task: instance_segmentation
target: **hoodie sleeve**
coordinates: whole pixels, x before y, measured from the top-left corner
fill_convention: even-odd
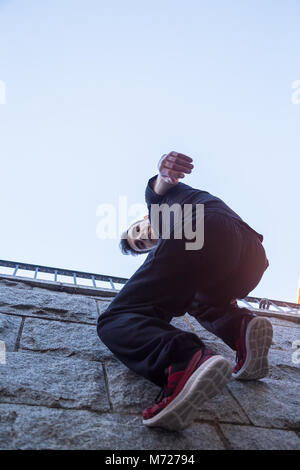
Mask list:
[[[193,191],[193,188],[185,184],[180,182],[175,185],[168,190],[164,195],[160,195],[156,193],[153,189],[153,184],[158,175],[154,175],[156,176],[151,177],[148,182],[146,187],[145,194],[145,199],[148,209],[153,204],[160,204],[166,202],[180,202],[182,194],[182,192],[187,191]]]

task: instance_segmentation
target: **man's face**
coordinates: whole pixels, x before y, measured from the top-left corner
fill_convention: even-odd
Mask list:
[[[159,239],[155,238],[155,234],[151,226],[148,216],[145,216],[144,220],[138,222],[129,228],[127,238],[128,242],[132,249],[138,252],[142,252],[150,249],[157,245]]]

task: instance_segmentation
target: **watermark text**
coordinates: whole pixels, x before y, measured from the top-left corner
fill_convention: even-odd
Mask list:
[[[292,82],[292,89],[296,90],[292,92],[291,99],[292,104],[299,105],[300,103],[300,80],[296,80]]]
[[[6,347],[5,342],[0,340],[0,364],[6,364]]]
[[[300,364],[300,340],[294,340],[292,344],[292,348],[297,350],[292,354],[292,362],[295,364]]]
[[[6,83],[2,80],[0,80],[0,105],[2,104],[6,104]]]
[[[154,235],[151,235],[151,239],[185,239],[185,250],[200,250],[204,244],[204,204],[185,204],[181,205],[177,203],[170,206],[167,204],[151,204],[149,211],[151,219],[151,225]],[[127,196],[120,196],[117,207],[113,204],[105,203],[98,205],[96,212],[96,216],[102,218],[97,224],[96,231],[97,237],[102,240],[108,239],[127,238],[127,228],[136,221],[142,221],[148,212],[147,205],[139,203],[128,205]],[[135,220],[128,221],[128,217],[134,217]]]

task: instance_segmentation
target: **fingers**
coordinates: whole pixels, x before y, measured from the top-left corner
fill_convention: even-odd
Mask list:
[[[180,178],[184,178],[184,173],[180,172],[167,168],[163,167],[160,171],[161,176],[164,176],[173,178],[177,179]]]
[[[185,161],[189,163],[190,163],[194,160],[192,158],[185,155],[184,154],[173,151],[170,151],[172,152],[168,152],[170,153],[166,155],[169,156],[170,156],[178,158],[183,161]]]
[[[172,161],[166,160],[163,164],[164,167],[169,169],[172,170],[182,173],[184,172],[185,173],[190,174],[192,171],[193,166],[191,167],[186,165],[178,164],[175,160],[174,162]],[[189,163],[188,165],[190,165]]]
[[[193,168],[193,167],[192,163],[193,159],[183,154],[176,152],[173,151],[171,152],[165,156],[164,160],[176,162],[178,164],[185,166],[189,168]]]
[[[177,178],[184,178],[184,173],[189,174],[191,173],[194,166],[191,162],[193,161],[191,157],[173,151],[168,154],[164,154],[161,159],[159,163],[159,170],[166,175],[173,176]]]
[[[180,164],[189,166],[193,167],[192,163],[193,159],[183,154],[173,151],[167,154],[163,154],[160,160],[160,162],[167,160],[171,161],[175,161]]]
[[[161,171],[162,176],[168,176],[172,178],[178,179],[179,178],[183,178],[185,177],[184,173],[175,171],[167,168],[166,168]]]

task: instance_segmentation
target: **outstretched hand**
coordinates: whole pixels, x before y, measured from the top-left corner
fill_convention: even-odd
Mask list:
[[[166,183],[173,184],[177,184],[180,178],[184,178],[185,174],[190,174],[194,166],[192,164],[192,158],[180,153],[172,151],[167,154],[164,154],[161,158],[158,164],[158,168],[160,176]]]

